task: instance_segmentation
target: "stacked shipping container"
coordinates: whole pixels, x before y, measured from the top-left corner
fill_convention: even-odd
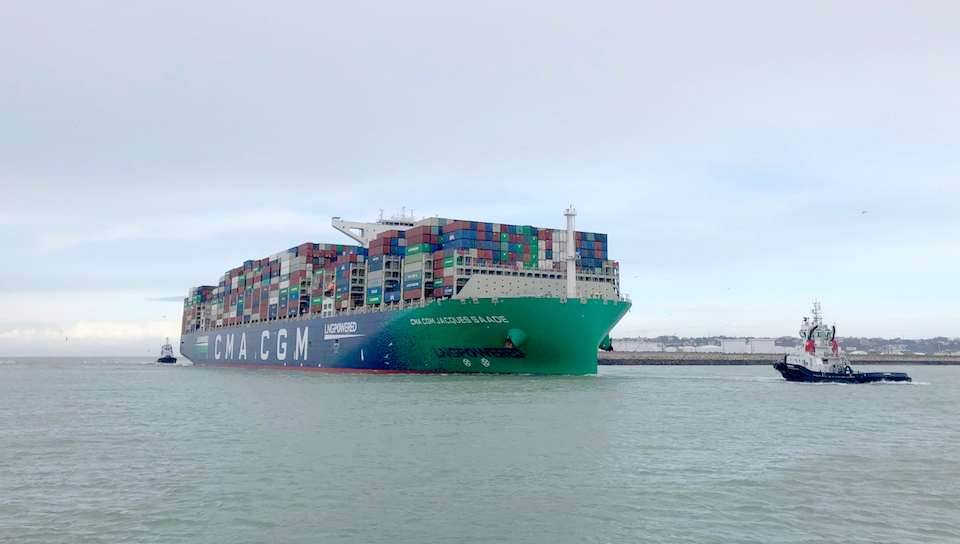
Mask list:
[[[263,259],[248,261],[224,274],[217,286],[204,286],[192,289],[184,305],[183,333],[252,322],[281,319],[307,314],[327,316],[342,310],[364,307],[391,307],[455,295],[469,280],[470,268],[522,271],[553,271],[562,278],[567,250],[566,231],[526,226],[432,218],[418,222],[412,229],[382,232],[364,248],[356,246],[306,243]],[[606,234],[577,231],[574,235],[578,274],[618,276],[617,263],[608,260]]]
[[[311,311],[311,305],[315,302],[322,303],[313,296],[322,293],[324,282],[333,277],[333,267],[341,260],[353,264],[361,262],[367,250],[358,246],[346,245],[305,243],[263,259],[246,261],[240,266],[227,271],[221,278],[217,286],[207,286],[191,289],[190,295],[185,301],[183,332],[187,332],[297,316]],[[323,273],[330,268],[329,276]]]

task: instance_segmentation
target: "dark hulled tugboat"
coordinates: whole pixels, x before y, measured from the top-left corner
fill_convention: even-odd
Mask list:
[[[880,372],[874,373],[863,373],[853,371],[845,354],[841,351],[836,339],[836,326],[828,328],[823,325],[819,302],[814,302],[812,318],[804,318],[800,333],[803,349],[803,353],[787,354],[783,360],[772,365],[789,381],[856,383],[865,383],[883,381],[908,382],[912,379],[905,373]]]
[[[161,355],[157,362],[160,363],[176,363],[177,359],[173,355],[173,351],[172,346],[169,342],[169,338],[167,338],[165,343],[161,347]]]

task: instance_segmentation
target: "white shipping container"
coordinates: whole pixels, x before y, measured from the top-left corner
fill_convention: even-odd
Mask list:
[[[277,296],[271,296],[273,297],[269,297],[269,304],[273,305],[274,304],[278,304],[279,302],[279,297]]]
[[[290,281],[288,280],[284,281],[281,281],[279,285],[279,287],[280,289],[289,288],[290,284]]]

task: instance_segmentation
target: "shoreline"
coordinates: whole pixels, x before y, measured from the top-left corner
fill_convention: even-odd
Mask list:
[[[678,353],[656,352],[608,352],[600,351],[598,355],[598,365],[710,365],[733,366],[756,365],[771,365],[783,358],[783,354],[735,354],[713,353]],[[860,365],[960,365],[960,356],[908,355],[847,355],[850,363]]]

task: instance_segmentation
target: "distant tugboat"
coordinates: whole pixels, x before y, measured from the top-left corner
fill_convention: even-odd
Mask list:
[[[836,339],[836,327],[827,328],[823,325],[819,302],[815,302],[813,308],[813,318],[804,318],[800,333],[804,353],[785,355],[784,360],[773,365],[788,381],[856,383],[865,383],[881,381],[912,381],[906,373],[864,373],[852,371],[846,356],[840,349]]]
[[[172,346],[169,342],[168,336],[165,343],[161,347],[161,355],[157,362],[160,363],[176,363],[177,359],[173,355],[173,350]]]

